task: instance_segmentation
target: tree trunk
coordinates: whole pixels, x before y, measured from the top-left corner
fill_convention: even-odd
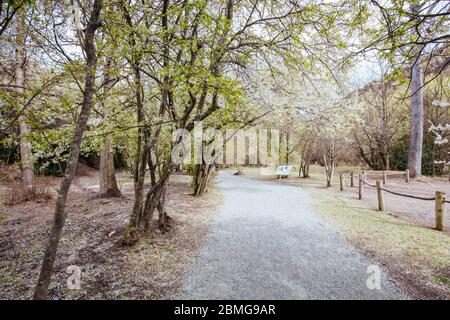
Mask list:
[[[139,125],[137,138],[136,151],[133,168],[134,196],[134,202],[129,224],[128,231],[123,240],[125,244],[130,245],[136,242],[135,232],[137,231],[140,222],[142,218],[142,206],[144,195],[144,189],[145,171],[147,162],[147,158],[150,151],[143,143],[145,133],[142,127]],[[132,31],[129,38],[128,43],[132,50],[130,59],[135,78],[134,77],[136,108],[136,115],[137,121],[140,125],[144,120],[143,107],[144,93],[142,87],[140,65],[141,60],[138,52],[139,50],[136,46],[136,41],[134,27],[131,15],[126,6],[125,1],[120,1],[119,4],[124,18],[128,26]]]
[[[331,187],[332,185],[333,168],[329,168],[327,167],[326,169],[326,173],[327,187]]]
[[[148,149],[144,147],[140,153],[138,159],[136,159],[135,173],[134,178],[134,202],[129,224],[130,229],[128,233],[134,233],[138,228],[140,222],[142,218],[142,206],[144,195],[144,190],[145,170],[148,154],[149,153]],[[134,238],[132,234],[126,236],[127,238],[131,237]],[[134,241],[133,239],[129,244]]]
[[[388,150],[386,150],[385,157],[385,168],[388,172],[390,169],[390,165],[389,154]]]
[[[299,166],[298,177],[301,178],[302,176],[303,168],[304,164],[303,161],[301,161]]]
[[[289,142],[290,138],[289,131],[286,131],[286,155],[285,157],[286,165],[289,165]]]
[[[100,186],[99,197],[120,197],[121,193],[117,185],[116,175],[115,174],[114,161],[112,149],[112,140],[110,136],[106,136],[103,147],[100,151],[100,167],[99,174]],[[108,98],[109,92],[112,86],[110,75],[110,71],[111,59],[107,58],[105,65],[104,76],[104,92],[102,92],[106,95],[105,102],[106,109],[104,112],[104,121],[108,121],[107,120],[109,116],[109,112],[108,108],[110,104],[109,101],[112,100]]]
[[[161,193],[160,201],[159,202],[157,207],[159,215],[158,221],[158,225],[159,229],[160,230],[164,233],[167,229],[168,216],[166,211],[165,210],[166,189],[166,186],[163,186]]]
[[[195,166],[195,173],[193,177],[193,195],[196,196],[201,196],[207,191],[207,187],[212,166],[204,163],[203,164]]]
[[[153,216],[155,210],[160,204],[161,199],[165,185],[165,182],[160,182],[152,188],[152,190],[148,192],[146,196],[146,200],[144,204],[142,218],[139,225],[139,229],[146,232],[150,229]]]
[[[310,163],[311,162],[307,161],[304,166],[303,171],[303,178],[308,178],[310,177],[309,175],[309,171]]]
[[[100,178],[100,188],[99,197],[120,197],[121,193],[118,187],[115,173],[114,162],[113,156],[111,138],[106,136],[106,141],[103,147],[100,152],[100,168],[99,172]]]
[[[37,285],[34,294],[34,299],[40,300],[48,298],[48,290],[50,283],[59,242],[65,222],[66,216],[65,208],[68,194],[76,169],[79,157],[81,143],[83,134],[85,130],[92,106],[92,101],[95,88],[95,73],[97,62],[97,58],[95,44],[95,35],[96,31],[99,26],[99,21],[102,4],[102,0],[94,0],[91,13],[85,33],[84,40],[84,48],[86,56],[86,66],[85,83],[83,93],[83,99],[80,113],[76,125],[74,135],[72,139],[66,171],[59,188],[58,195],[56,200],[53,223],[50,234],[49,241],[46,248]]]
[[[20,142],[20,150],[21,162],[22,180],[23,186],[26,192],[35,192],[35,178],[34,167],[32,157],[32,146],[28,139],[28,137],[31,132],[29,125],[27,124],[23,115],[18,118],[19,123],[20,135],[19,134]],[[19,95],[19,101],[24,104],[25,84],[25,65],[26,61],[25,56],[25,39],[26,35],[25,30],[25,21],[24,14],[22,11],[18,16],[18,22],[17,26],[18,30],[16,52],[15,81],[16,88]]]
[[[422,148],[423,138],[423,97],[422,93],[423,79],[423,73],[420,56],[421,46],[416,46],[413,50],[413,55],[417,55],[411,67],[411,89],[412,93],[411,100],[411,107],[410,111],[411,115],[411,129],[407,168],[410,170],[410,177],[421,177]],[[412,11],[417,14],[420,10],[418,5],[412,5]]]
[[[138,225],[139,229],[140,229],[146,232],[150,229],[151,223],[155,209],[162,206],[163,208],[163,203],[161,203],[162,198],[165,193],[165,188],[172,170],[170,167],[166,167],[158,182],[152,187],[150,191],[148,191],[146,197],[142,212],[142,216],[141,220]]]
[[[328,161],[327,162],[327,158],[324,154],[324,164],[326,173],[327,187],[331,187],[332,185],[332,179],[334,172],[335,165],[334,160],[333,158]]]
[[[278,161],[280,165],[282,164],[284,159],[283,160],[282,151],[283,134],[283,131],[281,131],[279,135],[279,148]]]

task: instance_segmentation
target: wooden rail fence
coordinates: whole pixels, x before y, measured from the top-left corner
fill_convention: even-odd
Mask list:
[[[445,219],[446,221],[446,204],[450,202],[446,198],[445,192],[440,191],[436,191],[434,197],[425,197],[402,193],[390,190],[385,187],[388,183],[388,176],[397,175],[395,176],[403,175],[407,184],[410,181],[409,170],[407,170],[403,173],[390,173],[385,171],[375,174],[377,176],[381,175],[381,179],[377,180],[376,181],[375,185],[368,182],[367,179],[368,173],[363,170],[362,172],[358,174],[358,198],[359,200],[363,199],[364,187],[365,186],[371,187],[376,189],[378,205],[378,211],[385,211],[385,205],[384,192],[390,193],[398,196],[416,199],[426,201],[435,201],[435,229],[441,231],[446,231]],[[340,191],[344,191],[345,187],[345,174],[341,173],[339,176],[340,187]],[[350,180],[350,187],[354,187],[354,172],[350,172],[348,176]]]

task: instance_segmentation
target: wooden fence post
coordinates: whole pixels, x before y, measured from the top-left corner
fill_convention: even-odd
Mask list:
[[[384,211],[384,198],[381,186],[381,181],[376,181],[376,185],[378,201],[378,210],[380,211]]]
[[[341,172],[340,177],[340,191],[344,191],[344,184],[343,179],[343,175]]]
[[[353,187],[354,187],[354,174],[352,171],[350,174],[350,186]]]
[[[387,175],[386,171],[383,171],[383,185],[386,185],[387,183]]]
[[[366,172],[365,170],[362,171],[363,179],[365,181],[367,181]]]
[[[362,199],[363,187],[363,183],[364,183],[362,179],[362,175],[360,174],[359,173],[359,178],[358,193],[359,194],[358,199],[360,200]]]
[[[405,172],[405,181],[408,182],[409,182],[410,178],[409,171],[409,169],[406,169]]]
[[[446,206],[446,195],[445,193],[440,191],[436,191],[435,196],[435,213],[436,225],[436,229],[440,231],[445,231],[445,226]]]

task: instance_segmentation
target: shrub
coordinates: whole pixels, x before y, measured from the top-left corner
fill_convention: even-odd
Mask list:
[[[52,199],[52,194],[48,185],[42,179],[38,178],[36,180],[36,186],[34,191],[25,190],[21,182],[11,182],[6,190],[5,195],[5,205],[11,206],[19,204],[28,201],[40,202],[45,201]]]

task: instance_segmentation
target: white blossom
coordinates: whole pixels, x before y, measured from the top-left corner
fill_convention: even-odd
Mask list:
[[[432,102],[432,106],[446,108],[450,107],[450,102],[435,100]]]

